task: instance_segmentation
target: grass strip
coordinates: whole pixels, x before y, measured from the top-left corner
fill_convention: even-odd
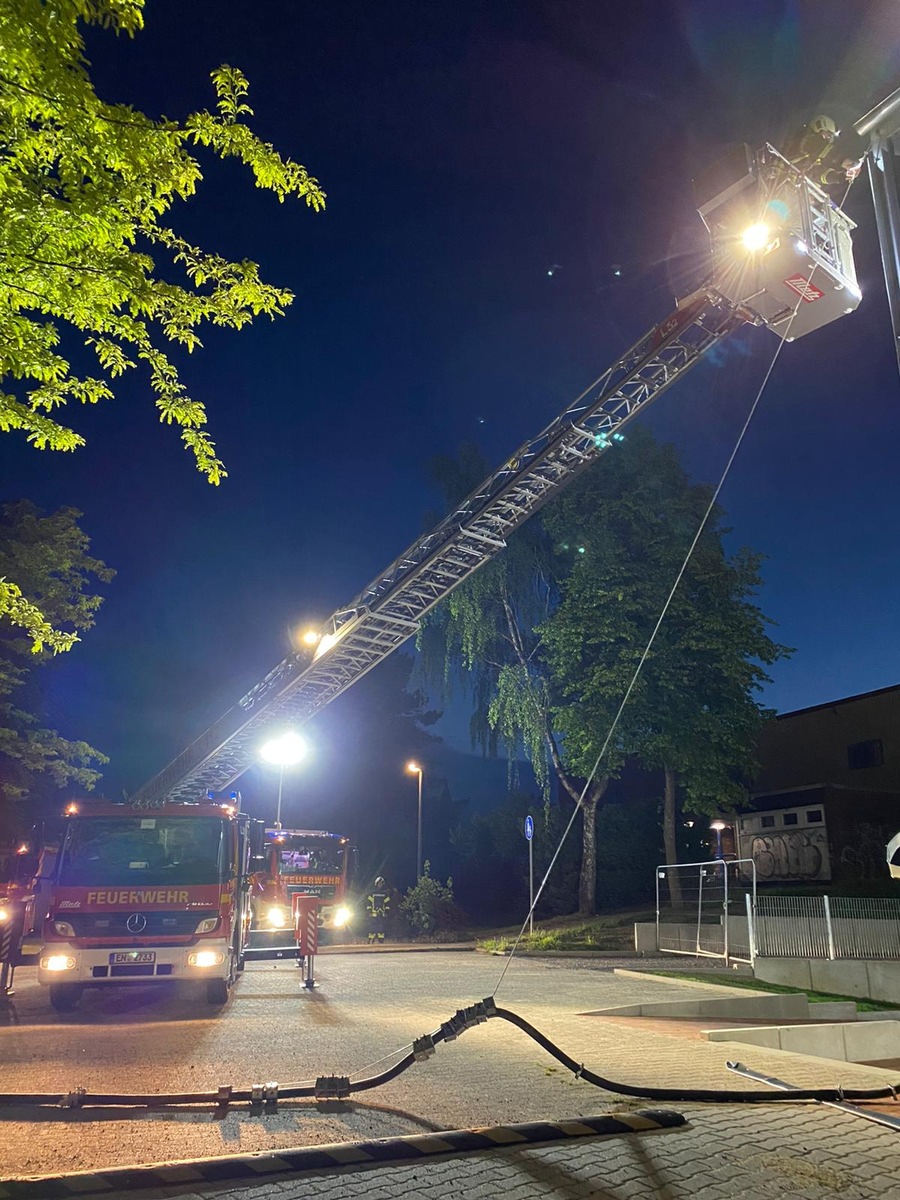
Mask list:
[[[732,976],[717,972],[704,974],[698,974],[682,971],[671,971],[655,969],[641,970],[641,974],[705,983],[714,983],[718,986],[746,989],[776,994],[805,994],[810,1003],[839,1002],[854,1002],[860,1011],[893,1011],[900,1010],[900,1005],[887,1002],[881,1002],[849,996],[817,992],[791,986]]]

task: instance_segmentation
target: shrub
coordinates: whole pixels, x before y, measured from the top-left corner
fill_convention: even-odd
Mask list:
[[[458,927],[462,919],[462,913],[454,901],[452,879],[448,878],[446,886],[430,876],[430,864],[427,860],[424,865],[424,873],[414,886],[410,888],[400,903],[400,910],[414,931],[420,934],[429,935],[439,930],[448,930]]]

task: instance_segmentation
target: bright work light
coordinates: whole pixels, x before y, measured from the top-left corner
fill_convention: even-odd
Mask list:
[[[765,222],[759,222],[751,225],[745,229],[742,235],[742,242],[746,250],[753,252],[764,249],[771,242],[771,229]]]
[[[291,766],[300,761],[307,753],[307,744],[301,736],[292,731],[287,731],[279,737],[269,741],[263,745],[260,752],[267,761],[280,766]]]

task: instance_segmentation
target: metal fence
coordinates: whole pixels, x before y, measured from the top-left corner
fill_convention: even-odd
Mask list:
[[[769,957],[798,957],[818,959],[871,959],[900,960],[900,900],[895,899],[804,896],[787,897],[766,895],[758,898],[754,913],[753,928],[756,954]]]
[[[656,870],[656,907],[657,949],[663,952],[750,962],[753,958],[752,924],[748,915],[755,908],[756,892],[755,866],[752,860],[718,860],[710,862],[658,866]]]
[[[791,896],[757,895],[753,860],[711,861],[656,868],[656,948],[661,952],[753,963],[756,957],[900,960],[900,899]]]

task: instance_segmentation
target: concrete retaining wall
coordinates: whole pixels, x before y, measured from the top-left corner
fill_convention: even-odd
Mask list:
[[[659,927],[660,949],[693,954],[697,954],[697,922],[679,923],[661,923]],[[657,955],[657,927],[655,922],[642,922],[634,924],[635,949],[639,954]],[[701,925],[701,949],[724,954],[724,931],[721,922]],[[746,948],[748,944],[748,923],[746,917],[731,916],[729,920],[729,940],[732,948]]]
[[[592,1011],[584,1015],[636,1017],[688,1018],[697,1017],[742,1020],[803,1020],[809,1017],[809,1006],[806,996],[801,994],[764,994],[748,992],[738,995],[723,997],[686,999],[620,1006]]]
[[[761,981],[783,984],[814,991],[900,1003],[900,961],[886,960],[828,960],[789,958],[757,958],[754,969],[755,977]]]
[[[876,1062],[900,1057],[900,1022],[892,1020],[846,1024],[775,1026],[708,1030],[707,1037],[710,1042],[734,1041],[767,1048],[851,1062]],[[813,1004],[812,1010],[821,1007]]]

